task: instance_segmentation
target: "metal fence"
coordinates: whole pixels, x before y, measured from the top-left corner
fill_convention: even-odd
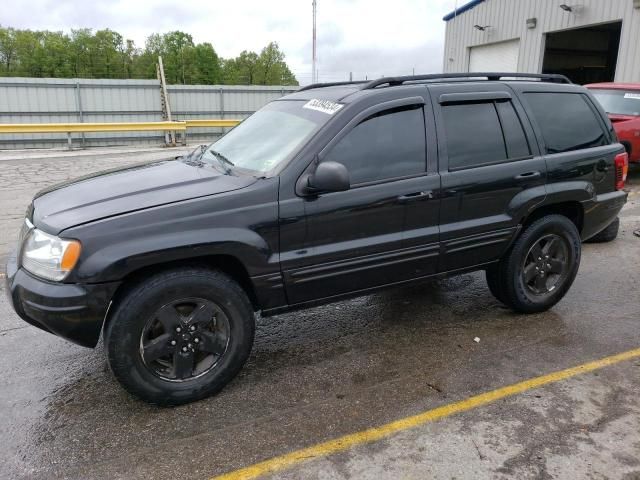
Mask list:
[[[160,85],[158,80],[124,80],[0,78],[0,123],[130,122],[149,122],[162,120]],[[297,87],[263,86],[239,86],[176,85],[167,87],[173,120],[200,119],[243,119],[270,101],[295,91]],[[147,145],[157,145],[165,143],[163,132],[106,132],[102,133],[78,133],[73,136],[75,145],[96,146],[132,144]],[[17,133],[1,135],[0,140],[0,149],[25,148],[49,148],[67,143],[67,134]],[[223,133],[222,128],[196,128],[189,131],[189,141],[210,141]]]

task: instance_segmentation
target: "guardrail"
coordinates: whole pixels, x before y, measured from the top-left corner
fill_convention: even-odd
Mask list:
[[[182,132],[182,144],[187,145],[187,128],[218,127],[232,127],[240,123],[240,120],[226,120],[199,119],[195,120],[151,122],[98,123],[53,123],[29,124],[25,123],[15,124],[0,124],[0,134],[4,133],[8,134],[13,133],[66,133],[68,148],[72,149],[72,140],[71,133],[84,133],[107,132],[130,131],[169,131]]]

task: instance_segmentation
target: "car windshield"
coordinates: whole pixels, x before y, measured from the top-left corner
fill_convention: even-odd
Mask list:
[[[331,118],[331,114],[310,107],[310,102],[293,100],[272,101],[245,120],[205,150],[201,158],[206,161],[225,162],[226,168],[232,170],[236,168],[263,173],[268,172],[279,166],[297,152],[301,146]]]
[[[593,94],[600,103],[606,112],[612,114],[629,115],[640,116],[640,91],[633,92],[622,90],[610,90],[598,89],[592,91]]]

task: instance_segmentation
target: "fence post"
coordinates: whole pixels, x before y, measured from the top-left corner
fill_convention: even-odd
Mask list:
[[[78,120],[80,123],[84,123],[83,117],[83,113],[82,102],[81,98],[80,83],[78,79],[76,82],[76,104],[78,112]],[[81,134],[81,145],[83,149],[85,146],[85,134],[83,131]]]
[[[224,91],[222,87],[219,88],[219,93],[220,99],[219,97],[220,109],[220,118],[222,121],[225,117],[225,110],[224,95]],[[223,137],[226,132],[226,130],[223,126],[221,129],[222,133],[221,137],[222,135]]]

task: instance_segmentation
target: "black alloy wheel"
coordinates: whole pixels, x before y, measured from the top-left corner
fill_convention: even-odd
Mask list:
[[[205,374],[216,366],[228,347],[230,331],[229,321],[221,308],[212,301],[200,298],[186,298],[173,301],[161,307],[147,322],[140,339],[140,353],[145,366],[155,375],[165,380],[174,381],[185,381]]]
[[[548,234],[541,238],[532,245],[525,259],[522,271],[523,281],[529,294],[536,296],[546,296],[561,286],[564,281],[568,278],[569,266],[569,247],[565,238],[556,234]]]

